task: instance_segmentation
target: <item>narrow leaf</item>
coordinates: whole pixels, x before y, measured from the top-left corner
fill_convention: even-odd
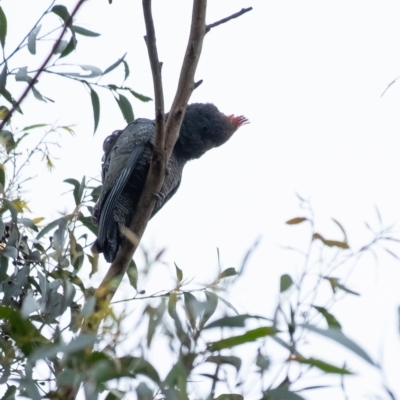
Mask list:
[[[152,100],[152,98],[146,96],[136,92],[135,90],[129,89],[130,93],[136,98],[143,102],[147,102]],[[129,75],[129,70],[125,69],[125,76]],[[127,64],[126,67],[127,69]]]
[[[66,24],[70,18],[70,15],[66,7],[62,5],[57,5],[53,7],[51,11],[60,17],[64,22]]]
[[[92,105],[94,121],[94,130],[93,134],[95,134],[96,131],[99,123],[100,113],[100,102],[98,94],[94,91],[90,85],[90,93]]]
[[[69,41],[67,45],[62,51],[60,57],[61,58],[65,57],[70,54],[73,50],[75,50],[77,44],[77,40],[72,36]]]
[[[0,7],[0,42],[4,50],[5,41],[7,33],[7,21],[6,16],[1,6]]]
[[[246,314],[241,314],[243,315],[239,315],[228,317],[224,317],[217,320],[207,325],[204,329],[227,327],[231,328],[236,327],[244,327],[245,325],[245,321],[248,319],[268,319],[266,318],[261,316]]]
[[[4,63],[4,66],[0,75],[0,91],[1,91],[5,90],[7,78],[7,63]]]
[[[297,217],[292,219],[291,219],[287,221],[286,220],[286,224],[292,225],[297,224],[299,224],[309,219],[305,217]]]
[[[75,33],[85,36],[90,37],[97,37],[101,35],[100,33],[97,33],[89,30],[85,28],[79,26],[73,25],[73,30],[74,28]]]
[[[183,274],[181,269],[178,267],[176,263],[175,262],[176,274],[178,282],[181,282],[183,278]]]
[[[231,337],[214,342],[208,344],[208,349],[211,351],[219,351],[226,348],[231,348],[242,344],[251,342],[255,341],[260,338],[268,336],[272,336],[279,332],[276,328],[272,326],[271,327],[265,326],[267,327],[262,327],[247,331],[245,334]]]
[[[371,358],[359,345],[352,340],[345,336],[340,330],[334,329],[326,329],[328,330],[321,329],[313,325],[307,324],[300,324],[299,326],[310,331],[314,332],[331,339],[341,344],[346,347],[353,352],[358,355],[370,364],[375,365],[374,361]]]
[[[131,285],[135,290],[137,290],[138,276],[138,272],[136,264],[133,259],[131,260],[126,273],[127,273],[128,278]]]
[[[41,28],[41,25],[39,25],[35,27],[29,35],[28,38],[28,49],[31,54],[36,54],[36,39],[39,32]]]
[[[219,279],[221,279],[232,276],[236,276],[237,275],[237,271],[234,268],[230,267],[221,272],[221,273],[218,278]]]
[[[116,100],[123,116],[125,120],[128,124],[134,120],[134,116],[131,104],[130,103],[126,97],[121,94],[120,93],[118,99],[116,96]]]
[[[103,76],[104,75],[110,72],[120,65],[124,60],[125,57],[127,53],[126,52],[123,56],[110,66],[103,72]]]
[[[313,306],[317,311],[323,315],[325,319],[328,324],[329,328],[332,328],[341,329],[341,325],[340,324],[334,316],[330,313],[323,307],[315,306]]]
[[[302,364],[305,364],[310,365],[328,373],[344,375],[350,375],[353,373],[352,372],[345,368],[338,367],[318,359],[312,358],[304,358],[299,355],[294,356],[296,357],[291,357],[291,360],[294,360]]]

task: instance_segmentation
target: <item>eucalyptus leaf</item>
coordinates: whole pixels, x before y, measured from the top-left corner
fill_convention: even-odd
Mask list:
[[[0,42],[4,50],[5,41],[7,34],[7,19],[5,14],[1,6],[0,7]]]
[[[31,54],[35,55],[36,53],[36,42],[37,36],[41,28],[41,25],[37,25],[31,32],[28,37],[28,49]]]

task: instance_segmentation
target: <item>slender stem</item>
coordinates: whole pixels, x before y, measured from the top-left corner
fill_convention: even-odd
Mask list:
[[[233,19],[237,18],[253,9],[254,8],[250,7],[248,8],[244,8],[238,12],[233,14],[214,23],[207,25],[206,29],[206,33],[207,33],[213,28],[220,25],[225,23]]]

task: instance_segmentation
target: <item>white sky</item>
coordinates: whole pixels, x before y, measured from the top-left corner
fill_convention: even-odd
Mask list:
[[[341,233],[330,218],[334,217],[345,226],[351,247],[358,248],[371,238],[363,222],[378,226],[374,205],[379,208],[385,225],[399,222],[400,187],[399,176],[400,83],[392,86],[382,99],[381,94],[388,84],[400,74],[400,3],[396,1],[310,1],[221,0],[209,2],[207,22],[212,22],[252,5],[254,11],[213,30],[206,37],[196,78],[205,81],[193,94],[190,102],[212,102],[227,114],[245,115],[252,123],[240,129],[228,143],[187,166],[179,192],[149,225],[142,243],[149,249],[168,248],[165,260],[171,267],[162,267],[144,289],[149,293],[166,287],[171,280],[172,262],[177,262],[186,277],[195,277],[196,282],[209,282],[215,274],[217,246],[220,250],[223,267],[238,267],[248,248],[262,235],[262,241],[239,284],[234,286],[231,298],[240,311],[269,314],[277,299],[280,274],[293,272],[300,261],[281,249],[281,245],[303,246],[308,232],[304,227],[286,227],[284,221],[303,214],[295,193],[311,200],[317,219],[317,230],[326,237],[342,240]],[[61,124],[75,124],[76,138],[64,136],[55,173],[49,174],[41,165],[37,167],[36,192],[28,193],[34,214],[56,219],[58,212],[72,209],[67,196],[59,197],[69,186],[59,184],[64,179],[99,175],[103,138],[126,125],[111,95],[99,90],[102,108],[99,129],[93,138],[93,120],[89,96],[80,84],[42,76],[38,88],[46,96],[55,99],[57,103],[43,105],[30,97],[22,106],[27,119],[15,120],[14,125],[57,121]],[[349,297],[332,310],[347,334],[365,347],[374,358],[382,360],[390,387],[400,397],[400,350],[396,310],[400,302],[400,262],[382,253],[377,265],[367,258],[360,262],[347,285],[360,293],[361,297]],[[111,7],[106,0],[91,0],[79,13],[76,24],[103,34],[99,39],[80,38],[77,55],[65,61],[98,66],[104,70],[126,52],[132,74],[127,83],[136,91],[153,97],[151,78],[145,43],[140,1],[114,0]],[[189,29],[190,1],[154,1],[154,12],[160,60],[162,60],[166,110],[172,102]],[[17,0],[1,0],[9,21],[8,54],[50,1],[19,0],[20,7],[13,7]],[[336,346],[329,360],[336,364],[347,358],[360,376],[349,379],[350,398],[358,399],[379,391],[379,376],[344,352],[338,360]],[[133,100],[135,117],[153,117],[153,103],[144,104]],[[311,399],[336,399],[339,392],[326,390],[307,395]],[[31,65],[33,58],[25,51],[14,66]],[[103,263],[94,283],[99,282],[107,269]],[[123,68],[114,73],[113,80],[122,80]],[[24,84],[10,86],[15,97]],[[75,1],[62,2],[71,9]]]

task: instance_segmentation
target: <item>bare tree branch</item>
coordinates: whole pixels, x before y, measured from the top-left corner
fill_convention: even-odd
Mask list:
[[[34,85],[37,82],[38,78],[46,67],[54,53],[57,47],[61,41],[67,29],[72,23],[74,17],[85,0],[79,0],[69,17],[67,21],[66,21],[59,37],[54,44],[51,50],[45,60],[35,74],[18,100],[14,103],[12,107],[3,120],[0,124],[0,130],[2,130],[5,125],[9,120],[14,112],[18,109],[20,105]]]
[[[176,94],[166,124],[164,120],[164,105],[161,72],[161,65],[158,58],[155,33],[151,9],[151,0],[142,0],[146,29],[146,34],[145,38],[152,70],[155,98],[156,128],[156,142],[146,183],[127,233],[123,239],[117,255],[96,293],[97,301],[96,309],[97,313],[86,321],[83,329],[87,329],[93,332],[97,331],[102,318],[102,314],[114,295],[126,271],[144,232],[153,210],[156,200],[155,193],[159,193],[165,177],[165,171],[174,146],[178,138],[180,129],[189,99],[194,89],[200,85],[202,81],[195,82],[194,77],[201,53],[204,38],[206,34],[212,27],[222,24],[251,10],[252,8],[243,9],[239,12],[208,26],[205,24],[207,0],[193,0],[192,20],[190,34],[182,66]]]
[[[210,24],[206,26],[206,33],[207,33],[213,28],[220,25],[225,23],[233,19],[237,18],[253,9],[254,8],[250,7],[248,8],[244,8],[238,12],[220,20],[214,23]]]
[[[126,271],[148,223],[156,200],[154,193],[160,192],[165,176],[165,168],[172,152],[173,147],[179,135],[179,131],[190,96],[195,87],[194,76],[201,52],[203,40],[206,32],[205,16],[206,12],[207,0],[194,0],[193,5],[191,30],[181,72],[176,95],[164,130],[164,118],[159,118],[159,111],[163,109],[163,98],[161,78],[161,69],[157,53],[153,21],[151,13],[151,0],[143,0],[143,6],[147,32],[146,39],[153,76],[153,80],[155,87],[156,117],[156,143],[147,179],[135,213],[130,225],[130,238],[124,237],[117,255],[96,293],[97,299],[96,311],[101,313],[105,305],[109,303],[116,291]],[[97,315],[87,321],[84,329],[96,331],[101,320],[101,315]],[[163,146],[160,154],[159,150],[162,142]],[[162,132],[160,138],[158,132]],[[163,138],[165,134],[165,145]]]
[[[165,131],[164,108],[164,101],[162,81],[161,71],[162,65],[159,61],[156,43],[156,39],[151,7],[151,0],[142,0],[143,9],[146,28],[147,35],[146,33],[145,39],[148,51],[151,67],[153,80],[155,103],[156,129],[156,141],[154,150],[158,153],[164,153]]]

